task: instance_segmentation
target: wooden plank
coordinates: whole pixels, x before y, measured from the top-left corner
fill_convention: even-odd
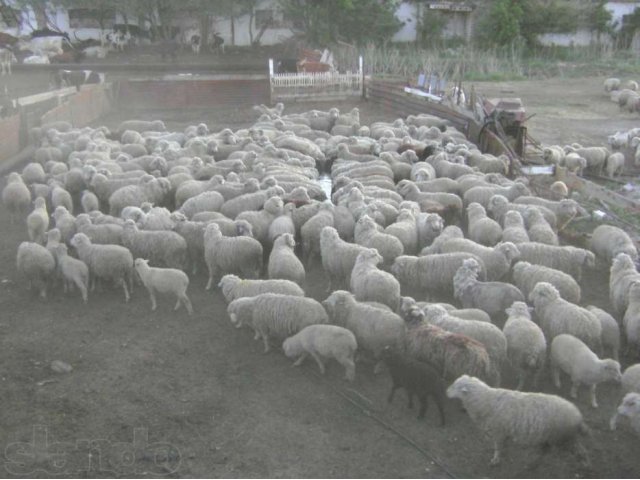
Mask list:
[[[66,96],[71,95],[77,92],[77,89],[74,87],[68,87],[62,89],[33,95],[19,98],[16,101],[19,106],[26,106],[38,103],[49,100],[55,98],[60,98]]]

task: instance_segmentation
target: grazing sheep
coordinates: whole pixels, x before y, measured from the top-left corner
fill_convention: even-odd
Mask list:
[[[156,310],[157,306],[155,293],[166,294],[171,293],[176,295],[177,301],[173,311],[178,310],[182,302],[190,316],[194,313],[191,302],[186,293],[189,283],[189,278],[183,271],[173,268],[158,268],[149,266],[149,261],[141,258],[135,258],[134,267],[140,278],[143,284],[149,293],[152,305],[152,311]]]
[[[294,296],[304,296],[305,292],[295,283],[289,280],[273,279],[268,280],[252,279],[244,279],[232,274],[227,274],[222,277],[218,285],[225,299],[228,303],[238,298],[249,297],[253,297],[265,293],[270,293]]]
[[[493,247],[487,247],[467,239],[453,238],[437,246],[435,253],[444,253],[463,252],[470,253],[480,258],[484,262],[487,280],[498,280],[504,277],[510,271],[511,263],[520,256],[519,248],[512,243],[508,242],[500,243]]]
[[[204,254],[209,273],[206,289],[210,289],[215,278],[221,273],[240,273],[243,278],[258,278],[262,269],[263,255],[262,245],[255,239],[247,236],[229,237],[223,237],[220,227],[214,222],[206,226],[204,237]]]
[[[97,279],[103,279],[112,280],[122,285],[125,296],[125,301],[128,302],[130,297],[127,285],[127,279],[132,289],[133,266],[134,267],[133,257],[127,248],[117,245],[106,245],[92,244],[90,239],[84,233],[77,233],[70,241],[71,246],[75,247],[79,257],[89,268],[90,278],[92,286],[95,287],[95,283]]]
[[[183,269],[185,266],[187,251],[187,245],[185,239],[177,233],[172,231],[157,231],[139,230],[136,224],[131,220],[126,220],[122,232],[122,244],[129,249],[135,257],[146,258],[151,262],[155,264],[163,265],[169,268]]]
[[[640,349],[640,281],[633,281],[630,285],[628,291],[628,304],[623,319],[623,326],[627,340],[627,349],[630,353],[632,348],[636,348],[636,354]]]
[[[547,282],[554,286],[558,291],[561,297],[570,302],[576,304],[580,304],[581,294],[581,288],[574,278],[564,272],[541,265],[537,265],[524,261],[519,261],[514,266],[512,270],[512,278],[514,283],[527,298],[538,282]]]
[[[560,375],[561,370],[568,374],[572,381],[571,397],[577,399],[577,388],[582,384],[590,387],[590,399],[592,408],[597,408],[596,389],[598,383],[611,380],[618,382],[621,380],[620,364],[612,359],[601,360],[582,341],[570,334],[560,334],[555,337],[551,343],[550,350],[550,364],[552,375],[556,388],[561,388]]]
[[[360,253],[366,250],[366,247],[344,241],[340,238],[336,229],[332,227],[328,226],[322,229],[320,236],[320,250],[323,268],[325,273],[328,277],[329,283],[328,291],[332,291],[339,287],[349,287],[351,280],[351,274],[357,258]]]
[[[400,285],[397,279],[391,274],[378,269],[376,266],[382,262],[382,256],[374,249],[366,249],[360,253],[356,259],[351,276],[350,285],[351,290],[358,301],[374,301],[389,306],[393,311],[397,310],[400,304]]]
[[[623,152],[614,152],[609,155],[606,161],[605,169],[609,177],[614,178],[617,174],[619,177],[623,173],[625,165],[625,158]]]
[[[16,221],[18,216],[22,215],[27,211],[29,206],[31,203],[31,193],[19,174],[16,172],[11,172],[7,177],[7,183],[2,192],[2,199],[3,203],[9,211],[12,225]]]
[[[530,207],[525,210],[524,218],[528,227],[527,231],[530,241],[551,245],[558,245],[559,243],[557,235],[545,219],[538,209],[534,207]]]
[[[319,367],[321,374],[325,374],[324,359],[334,359],[345,368],[345,379],[352,382],[355,378],[355,366],[354,357],[357,347],[356,338],[350,330],[339,326],[318,324],[320,325],[309,325],[284,341],[282,347],[285,354],[288,358],[296,358],[294,366],[300,366],[309,355],[316,361]]]
[[[42,244],[45,242],[45,233],[48,229],[49,225],[49,215],[47,209],[45,198],[39,197],[35,199],[34,206],[34,210],[28,215],[26,220],[28,233],[30,241]]]
[[[607,312],[592,305],[585,307],[597,317],[600,322],[602,329],[602,333],[601,338],[604,351],[603,353],[610,352],[611,356],[614,360],[619,360],[620,336],[620,329],[618,324],[614,318]]]
[[[476,202],[472,202],[467,206],[468,226],[469,238],[473,241],[480,244],[491,247],[495,246],[502,238],[502,229],[496,221],[488,217],[483,206]]]
[[[520,252],[520,260],[534,264],[541,265],[561,271],[571,275],[578,283],[581,279],[584,266],[592,269],[595,265],[595,255],[591,252],[580,248],[569,246],[558,246],[550,245],[534,242],[526,242],[517,245]]]
[[[379,231],[374,220],[370,216],[365,214],[360,217],[356,223],[354,234],[354,238],[356,243],[365,247],[375,249],[382,256],[385,265],[389,265],[399,256],[403,254],[404,250],[403,244],[399,239],[392,235]]]
[[[373,358],[380,361],[384,347],[389,346],[396,348],[401,346],[405,335],[405,325],[402,319],[396,314],[362,302],[357,302],[353,294],[347,291],[337,290],[324,300],[322,304],[331,318],[331,323],[348,329],[354,334],[359,348],[372,354]],[[378,371],[379,363],[374,370]]]
[[[506,309],[514,303],[519,301],[524,302],[525,298],[521,291],[515,286],[509,283],[497,282],[486,282],[478,281],[477,277],[481,267],[479,263],[473,259],[465,259],[453,278],[454,293],[454,297],[459,300],[464,308],[477,308],[484,311],[495,320],[494,317],[502,316]]]
[[[562,299],[554,286],[546,282],[539,282],[529,294],[529,298],[533,303],[536,315],[547,340],[551,341],[560,334],[570,334],[581,340],[596,352],[601,352],[601,343],[602,328],[599,320],[593,313],[586,309]]]
[[[328,226],[333,227],[334,223],[333,211],[334,209],[333,205],[329,203],[322,203],[317,213],[303,224],[300,230],[302,241],[302,254],[304,262],[308,267],[314,256],[320,256],[320,240],[322,229]]]
[[[530,308],[523,302],[518,301],[513,303],[506,311],[508,318],[503,328],[503,332],[507,341],[507,357],[509,364],[517,371],[519,380],[516,390],[523,390],[528,375],[534,377],[534,388],[537,384],[539,375],[544,367],[547,348],[546,340],[542,331],[531,319]]]
[[[622,253],[618,253],[613,261],[610,270],[609,290],[610,296],[610,300],[614,313],[618,315],[624,315],[629,301],[628,294],[630,285],[635,281],[640,281],[640,273],[637,272],[635,264],[632,258],[628,254]]]
[[[392,381],[392,385],[387,402],[391,403],[396,390],[404,387],[408,397],[408,408],[413,409],[413,397],[417,396],[420,402],[420,408],[418,414],[418,419],[424,418],[428,405],[428,396],[432,397],[438,408],[440,416],[441,426],[445,425],[444,403],[446,398],[444,381],[435,368],[431,364],[414,359],[404,354],[397,352],[387,346],[383,351],[383,359],[388,368]]]
[[[640,436],[640,393],[631,392],[626,394],[617,408],[616,412],[610,421],[610,429],[615,431],[619,416],[626,417],[629,425],[637,436]]]
[[[540,393],[527,393],[490,387],[477,378],[464,375],[456,380],[447,390],[447,397],[452,398],[459,398],[472,421],[484,432],[489,435],[494,445],[494,453],[490,465],[496,465],[500,462],[502,450],[508,441],[521,445],[532,446],[547,444],[563,443],[569,440],[575,440],[578,434],[584,434],[588,431],[578,408],[570,402],[558,396]]]
[[[529,236],[525,227],[523,217],[518,211],[513,210],[506,212],[503,220],[502,241],[505,242],[511,242],[517,245],[517,244],[530,241]]]
[[[597,257],[601,259],[609,266],[612,261],[618,254],[623,253],[629,255],[634,262],[638,260],[638,251],[633,241],[625,231],[618,227],[610,225],[600,225],[594,229],[592,234],[589,247]]]
[[[71,285],[75,285],[80,292],[84,303],[86,304],[88,300],[89,274],[88,266],[82,261],[68,255],[67,245],[63,244],[58,244],[53,248],[53,252],[56,262],[58,271],[61,273],[63,281],[63,289],[65,293],[71,289]]]
[[[285,233],[280,235],[276,238],[269,256],[267,272],[270,279],[282,279],[289,280],[296,283],[301,286],[304,284],[306,276],[304,266],[295,253],[295,241],[293,235],[289,233]]]
[[[22,242],[18,248],[16,259],[17,269],[28,281],[28,290],[33,286],[38,289],[41,298],[46,299],[48,285],[53,277],[56,266],[56,262],[51,252],[43,246],[34,242]]]
[[[273,336],[283,339],[295,334],[307,326],[318,324],[327,324],[329,319],[326,312],[320,303],[310,298],[270,293],[265,293],[251,298],[249,303],[252,307],[251,318],[251,325],[255,332],[255,339],[262,338],[264,345],[264,354],[270,351],[269,339]]]

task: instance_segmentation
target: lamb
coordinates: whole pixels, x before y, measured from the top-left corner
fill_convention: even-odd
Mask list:
[[[490,465],[500,464],[502,451],[508,439],[517,444],[530,446],[548,444],[563,443],[569,440],[575,440],[578,434],[586,434],[588,431],[581,414],[577,407],[570,402],[558,396],[541,393],[528,393],[490,387],[477,378],[463,374],[447,390],[447,397],[452,398],[459,398],[474,423],[483,431],[489,435],[494,444],[494,453]]]
[[[373,301],[381,303],[390,307],[393,311],[397,310],[400,304],[400,284],[392,274],[379,270],[376,266],[382,262],[382,256],[374,249],[366,249],[357,256],[351,276],[350,287],[355,297],[358,301]]]
[[[454,288],[454,297],[459,300],[464,308],[478,308],[486,312],[491,317],[497,317],[502,315],[505,310],[515,302],[524,301],[525,297],[517,287],[509,283],[497,282],[486,282],[478,281],[477,277],[481,267],[479,263],[471,258],[465,260],[454,276],[453,282]]]
[[[626,394],[622,400],[610,422],[610,426],[611,430],[615,430],[618,419],[620,416],[627,417],[630,425],[636,435],[640,436],[640,393],[631,392]]]
[[[547,340],[551,341],[560,334],[570,334],[581,340],[594,351],[601,352],[601,343],[602,328],[599,320],[593,313],[586,309],[562,299],[554,286],[546,282],[539,282],[529,294],[529,298],[533,303],[536,315]]]
[[[610,225],[600,225],[594,229],[592,234],[589,247],[597,257],[601,259],[609,266],[612,261],[618,254],[623,253],[628,255],[634,262],[638,260],[638,251],[633,241],[625,231],[618,227]]]
[[[526,242],[517,245],[520,252],[520,260],[534,264],[541,265],[561,271],[571,275],[578,283],[581,279],[584,266],[592,269],[595,265],[595,255],[591,252],[580,248],[569,246],[558,246],[550,245],[534,242]]]
[[[500,384],[500,371],[505,363],[507,352],[507,344],[505,336],[499,328],[490,323],[471,320],[460,319],[451,315],[442,307],[438,305],[428,305],[424,310],[426,321],[429,323],[454,333],[465,335],[481,343],[486,349],[491,361],[492,366],[495,370],[495,376],[496,384]]]
[[[549,224],[544,218],[538,209],[534,207],[530,207],[525,210],[524,218],[528,226],[527,232],[531,242],[536,242],[551,245],[559,245],[558,237]]]
[[[577,398],[578,387],[582,384],[590,387],[590,398],[592,407],[597,409],[596,389],[598,383],[610,380],[620,382],[621,378],[620,365],[617,361],[610,359],[601,360],[582,341],[570,334],[560,334],[555,337],[551,343],[550,352],[550,364],[555,387],[561,389],[560,374],[561,369],[570,376],[572,382],[571,395],[573,399]]]
[[[148,259],[150,262],[172,268],[182,269],[185,265],[187,252],[187,245],[185,239],[177,233],[172,231],[155,231],[139,230],[136,224],[131,220],[126,220],[122,232],[122,244],[129,249],[134,256]]]
[[[500,243],[493,247],[486,247],[467,239],[463,239],[453,238],[437,246],[435,253],[444,253],[463,252],[470,253],[482,259],[485,267],[487,280],[498,280],[504,277],[510,271],[511,263],[520,256],[519,248],[512,243],[508,242]]]
[[[602,171],[605,165],[605,163],[609,155],[609,151],[603,147],[585,147],[583,148],[576,149],[575,153],[576,153],[587,161],[587,169],[592,173],[598,175],[602,175]]]
[[[354,234],[354,238],[356,243],[365,247],[375,249],[382,256],[385,265],[390,265],[396,258],[404,253],[404,248],[399,239],[394,236],[379,231],[373,219],[368,215],[362,215],[356,223]]]
[[[635,281],[640,281],[640,273],[637,272],[635,264],[632,258],[628,254],[622,253],[618,253],[613,261],[610,270],[610,277],[609,284],[610,300],[614,313],[618,315],[623,315],[629,302],[628,294],[630,285]]]
[[[397,257],[390,269],[391,273],[396,277],[403,287],[412,287],[421,291],[432,292],[453,293],[453,279],[456,272],[465,260],[472,258],[481,266],[482,278],[485,278],[484,262],[478,257],[465,251],[445,254],[432,254],[420,257],[404,256]]]
[[[41,298],[46,299],[48,284],[53,277],[56,265],[55,259],[50,251],[38,243],[32,242],[22,242],[18,248],[16,259],[17,271],[27,279],[29,290],[33,286],[39,290],[39,294]]]
[[[503,328],[503,333],[507,341],[507,358],[510,365],[517,371],[519,380],[516,390],[522,390],[529,375],[534,377],[534,388],[537,383],[539,375],[544,367],[547,348],[546,340],[540,327],[531,320],[530,309],[524,302],[518,301],[505,310],[508,318]]]
[[[16,221],[18,216],[23,215],[27,210],[31,203],[31,193],[19,174],[16,172],[11,172],[7,177],[7,183],[2,192],[2,201],[9,211],[12,225]]]
[[[609,177],[613,178],[617,175],[619,176],[623,174],[625,163],[625,158],[623,152],[614,152],[609,155],[606,161],[605,169]]]
[[[504,228],[502,231],[502,242],[511,242],[517,245],[517,244],[530,241],[522,216],[519,212],[514,210],[506,212],[503,220]]]
[[[597,307],[589,305],[589,306],[585,307],[597,317],[600,322],[602,329],[602,335],[601,337],[603,348],[607,351],[611,352],[611,357],[615,360],[619,360],[620,336],[620,329],[618,324],[614,318],[607,312]]]
[[[223,237],[220,227],[214,222],[206,226],[204,237],[204,251],[205,259],[209,272],[209,277],[206,288],[210,289],[214,280],[220,272],[225,273],[239,272],[243,278],[258,278],[262,269],[263,255],[262,245],[255,239],[247,236],[231,237]]]
[[[370,353],[379,362],[384,349],[387,345],[396,348],[401,347],[405,336],[405,323],[397,314],[357,301],[352,293],[341,290],[336,290],[321,303],[331,318],[331,323],[348,329],[354,334],[359,348]],[[380,364],[378,363],[373,371],[378,371]]]
[[[428,405],[428,396],[432,397],[438,408],[442,427],[445,423],[444,405],[446,396],[444,380],[431,364],[416,360],[402,353],[397,352],[387,346],[383,352],[383,359],[389,370],[392,381],[392,386],[387,401],[391,404],[395,391],[399,388],[404,388],[408,397],[408,408],[413,408],[413,397],[417,396],[420,402],[420,407],[417,419],[424,418]]]
[[[568,171],[574,173],[579,176],[582,176],[584,172],[588,165],[587,160],[575,152],[571,152],[566,154],[566,155],[558,165],[564,167]]]
[[[275,279],[266,280],[252,279],[244,279],[232,274],[227,274],[222,277],[218,285],[225,299],[228,303],[238,298],[249,297],[253,297],[265,293],[270,293],[294,296],[305,296],[305,292],[295,283],[289,280]]]
[[[53,248],[53,252],[56,262],[58,271],[61,273],[63,280],[63,288],[65,293],[71,289],[71,285],[75,285],[80,292],[84,303],[88,303],[89,271],[88,266],[82,261],[68,255],[67,245],[63,244],[58,244]]]
[[[323,228],[334,225],[333,209],[333,205],[329,203],[322,203],[319,211],[302,225],[300,232],[302,239],[302,250],[304,263],[308,266],[315,255],[320,255],[320,235]]]
[[[345,380],[354,381],[355,377],[355,368],[354,357],[357,347],[357,342],[353,333],[349,330],[340,326],[319,324],[317,325],[309,325],[284,341],[282,347],[285,354],[288,358],[296,358],[294,366],[300,366],[309,355],[316,361],[319,367],[321,374],[325,374],[324,359],[334,359],[345,368]]]
[[[45,199],[41,197],[36,197],[34,204],[34,209],[27,217],[26,222],[27,224],[28,234],[30,241],[42,244],[45,240],[45,233],[49,226],[49,217]]]
[[[176,295],[177,301],[173,311],[178,310],[182,302],[190,316],[194,313],[191,302],[186,293],[189,283],[189,278],[183,271],[173,268],[158,268],[149,266],[149,261],[142,258],[135,258],[134,267],[150,296],[152,307],[152,312],[156,310],[157,306],[155,293],[166,294],[171,293]]]
[[[581,294],[581,289],[579,285],[573,277],[561,271],[540,265],[536,265],[525,261],[519,261],[514,266],[512,272],[512,277],[514,283],[527,298],[538,282],[547,282],[554,286],[558,291],[561,297],[570,302],[576,304],[580,304]]]
[[[264,345],[264,354],[270,351],[269,339],[273,336],[284,339],[297,333],[307,326],[319,324],[327,324],[329,319],[327,314],[322,305],[311,298],[269,293],[265,293],[246,300],[246,304],[251,306],[251,325],[255,332],[255,339],[262,338]]]
[[[295,244],[294,236],[288,232],[280,235],[276,238],[269,256],[267,271],[269,279],[283,279],[292,281],[301,286],[305,283],[306,272],[303,265],[294,252]],[[333,250],[332,255],[337,254]]]
[[[502,239],[502,229],[496,221],[488,217],[483,206],[476,202],[472,202],[467,206],[468,224],[469,238],[475,242],[483,245],[493,247]]]
[[[640,281],[633,281],[630,285],[628,291],[628,305],[625,312],[622,323],[627,339],[627,348],[630,353],[632,348],[636,348],[636,353],[640,348]]]
[[[123,288],[125,296],[125,301],[128,302],[130,297],[127,285],[127,279],[132,289],[133,266],[134,267],[133,257],[127,248],[117,245],[106,245],[92,244],[90,239],[84,233],[77,233],[70,241],[71,246],[75,247],[79,257],[89,268],[91,283],[95,286],[96,279],[103,279],[114,280],[117,284],[121,284]]]

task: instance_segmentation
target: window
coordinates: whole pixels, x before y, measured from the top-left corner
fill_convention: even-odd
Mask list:
[[[110,28],[114,25],[115,9],[106,9],[102,10],[85,8],[68,9],[68,11],[70,28],[100,28],[100,20],[102,20],[104,28]]]

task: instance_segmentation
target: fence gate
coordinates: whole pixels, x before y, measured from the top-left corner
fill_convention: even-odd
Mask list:
[[[272,103],[281,100],[327,100],[344,99],[348,97],[363,96],[364,81],[363,72],[363,57],[359,56],[358,71],[354,72],[349,71],[345,73],[329,72],[306,73],[302,72],[294,73],[274,73],[274,66],[273,59],[269,59],[269,78]]]

